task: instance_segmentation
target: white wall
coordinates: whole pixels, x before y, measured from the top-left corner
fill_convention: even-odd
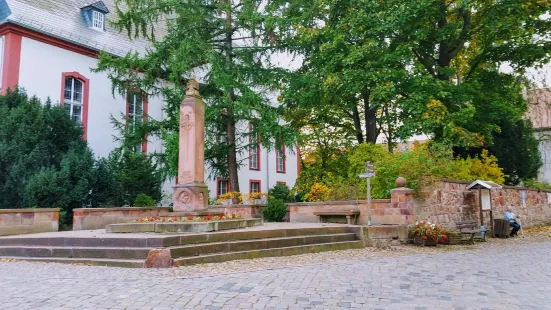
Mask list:
[[[286,148],[286,169],[285,173],[276,173],[276,152],[268,152],[265,148],[261,148],[260,153],[260,170],[250,170],[248,160],[248,152],[241,154],[238,160],[243,160],[241,168],[238,173],[240,192],[243,193],[249,193],[250,187],[250,180],[260,180],[261,184],[261,192],[266,192],[279,182],[284,182],[288,187],[293,187],[296,181],[298,175],[298,171],[296,147],[294,149]],[[211,179],[207,179],[208,173],[206,170],[205,175],[205,179],[210,191],[210,198],[216,198],[216,181]]]
[[[114,98],[111,92],[111,82],[105,73],[92,73],[90,69],[96,67],[97,62],[96,58],[86,56],[24,37],[22,41],[19,85],[25,88],[29,95],[35,95],[44,101],[49,97],[54,104],[60,102],[61,90],[63,86],[62,72],[77,72],[89,79],[89,103],[87,133],[87,140],[96,157],[106,157],[117,145],[113,138],[117,133],[113,128],[110,119],[111,115],[119,118],[126,109],[126,100],[117,94]],[[284,182],[290,187],[294,186],[297,175],[297,160],[295,150],[286,148],[286,174],[276,173],[276,156],[274,152],[268,154],[265,149],[261,149],[261,171],[250,170],[248,166],[248,152],[241,155],[244,165],[239,172],[240,188],[242,193],[249,193],[249,180],[261,180],[261,192],[266,192],[279,181]],[[163,104],[162,98],[149,98],[149,107],[148,112],[150,117],[160,120],[163,116],[162,108]],[[150,139],[147,152],[162,151],[162,143],[157,139]],[[216,180],[206,180],[212,197],[216,197]],[[163,190],[167,195],[171,195],[174,180],[169,180],[163,185]],[[208,177],[207,170],[204,178]]]
[[[59,103],[63,85],[62,72],[77,72],[89,79],[89,99],[87,141],[97,157],[106,157],[117,145],[112,136],[119,134],[114,130],[110,119],[111,115],[120,119],[121,114],[126,112],[126,100],[117,94],[114,98],[111,92],[111,83],[105,73],[92,73],[90,69],[96,67],[97,62],[96,58],[86,56],[64,49],[23,37],[22,41],[19,80],[19,86],[24,87],[29,95],[37,95],[44,103],[49,96],[53,103]],[[162,119],[162,100],[158,98],[149,98],[149,115],[155,119]],[[161,144],[157,141],[149,141],[148,146],[148,151],[161,151]]]
[[[538,175],[538,179],[539,181],[551,183],[551,132],[547,131],[539,131],[534,133],[539,142],[539,149],[543,163],[543,165],[540,169]]]

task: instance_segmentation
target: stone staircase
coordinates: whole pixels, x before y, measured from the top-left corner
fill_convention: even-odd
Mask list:
[[[364,241],[360,239],[361,234],[359,228],[344,226],[331,226],[327,227],[280,229],[245,231],[234,231],[197,234],[154,236],[113,236],[98,238],[68,237],[8,237],[0,238],[0,258],[9,258],[21,260],[124,267],[132,267],[141,268],[151,249],[169,248],[172,258],[181,266],[205,263],[220,262],[241,259],[250,259],[262,257],[284,256],[335,250],[341,250],[364,247]]]

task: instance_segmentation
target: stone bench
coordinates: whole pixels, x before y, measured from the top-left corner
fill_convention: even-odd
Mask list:
[[[320,224],[322,221],[322,217],[327,216],[345,216],[347,220],[348,224],[356,224],[357,218],[359,216],[360,212],[356,210],[341,211],[337,211],[331,210],[333,211],[329,211],[323,210],[325,211],[314,211],[313,214],[319,217]],[[354,221],[351,220],[354,215]]]

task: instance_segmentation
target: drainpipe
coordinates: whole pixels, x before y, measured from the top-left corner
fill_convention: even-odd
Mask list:
[[[266,181],[267,191],[266,191],[267,193],[270,187],[270,183],[269,162],[269,151],[270,150],[266,149]]]

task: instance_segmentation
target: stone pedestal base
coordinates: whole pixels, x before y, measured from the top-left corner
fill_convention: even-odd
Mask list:
[[[182,218],[182,217],[186,218],[190,216],[197,217],[201,217],[211,215],[217,215],[220,213],[215,213],[208,210],[203,210],[205,211],[184,211],[172,212],[166,213],[158,217],[167,219],[170,218]]]
[[[175,212],[208,212],[208,189],[205,183],[190,182],[192,183],[179,184],[173,187],[174,191],[173,197],[173,208]]]

